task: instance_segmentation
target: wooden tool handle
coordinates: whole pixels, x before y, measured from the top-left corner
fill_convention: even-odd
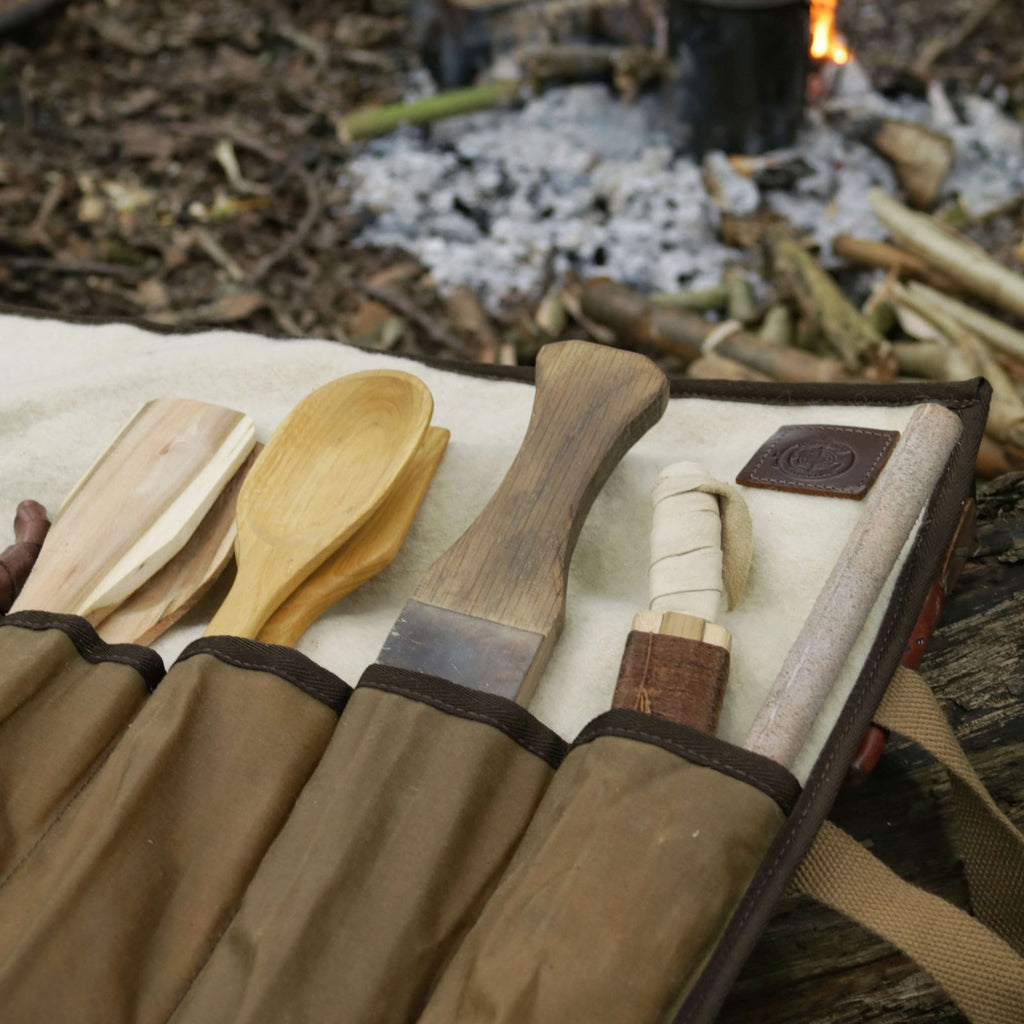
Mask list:
[[[789,768],[794,766],[809,732],[856,641],[923,509],[928,503],[963,429],[957,415],[938,405],[928,404],[916,409],[896,449],[864,503],[862,514],[790,651],[743,745]]]
[[[711,479],[702,467],[692,462],[680,462],[666,468],[659,476],[653,496],[653,511],[651,535],[650,608],[657,611],[674,611],[713,621],[717,615],[723,590],[722,522],[717,495],[696,489]]]
[[[612,707],[637,709],[713,734],[716,730],[729,670],[731,636],[727,630],[713,622],[723,595],[723,524],[719,495],[732,491],[695,462],[683,461],[663,469],[652,492],[653,511],[651,537],[650,610],[636,614],[622,659]],[[736,557],[744,563],[739,576],[745,581],[751,547],[745,543]],[[741,499],[736,496],[743,508],[749,537],[749,516]]]
[[[0,554],[0,614],[6,613],[18,595],[34,565],[50,525],[45,508],[37,502],[26,499],[17,506],[14,522],[14,534],[15,542]]]
[[[668,381],[654,363],[642,356],[580,341],[546,345],[538,355],[534,407],[523,444],[502,484],[467,532],[430,567],[414,596],[420,602],[541,634],[554,641],[563,620],[568,567],[580,528],[599,489],[622,456],[662,414],[668,402]]]
[[[613,708],[631,708],[687,725],[713,735],[717,726],[730,666],[730,636],[725,629],[693,616],[676,614],[642,613],[634,619],[634,628],[628,635],[613,699]]]

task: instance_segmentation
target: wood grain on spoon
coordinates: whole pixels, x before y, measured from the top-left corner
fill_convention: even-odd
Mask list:
[[[272,614],[292,591],[346,542],[380,506],[421,443],[434,407],[430,392],[420,380],[405,372],[374,370],[346,376],[321,387],[297,405],[275,431],[244,482],[237,504],[237,536],[235,550],[238,571],[234,585],[207,630],[207,635],[224,634],[254,638]]]
[[[158,399],[145,404],[75,486],[58,513],[36,565],[13,609],[32,609],[79,614],[98,621],[179,551],[253,447],[255,436],[253,421],[240,412],[186,399]]]
[[[412,460],[401,475],[382,505],[362,528],[294,591],[272,615],[259,633],[258,640],[293,647],[312,622],[330,607],[386,567],[397,554],[429,487],[449,440],[450,432],[444,428],[430,427]]]
[[[228,483],[184,547],[163,567],[97,625],[97,633],[108,643],[150,644],[189,611],[211,587],[226,567],[232,556],[236,532],[235,525],[236,503],[243,481],[263,446],[258,444]]]

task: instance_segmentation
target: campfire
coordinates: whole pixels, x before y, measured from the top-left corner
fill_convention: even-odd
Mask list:
[[[817,60],[828,60],[838,65],[843,65],[849,62],[851,55],[841,35],[836,28],[835,19],[837,5],[836,0],[812,0],[810,12],[810,26],[811,36],[810,55]]]
[[[883,198],[901,194],[921,210],[952,199],[972,216],[986,216],[1024,191],[1024,132],[989,101],[969,96],[956,108],[935,82],[927,97],[882,94],[873,89],[836,27],[834,1],[746,9],[687,3],[671,5],[662,52],[636,44],[636,21],[611,42],[529,41],[504,54],[492,73],[505,77],[504,91],[486,85],[431,97],[435,84],[422,77],[409,80],[418,111],[450,96],[472,104],[489,87],[480,111],[397,131],[368,144],[352,163],[353,204],[374,214],[359,240],[368,245],[402,247],[422,260],[442,294],[484,303],[475,320],[492,316],[515,328],[520,358],[567,331],[661,352],[667,369],[697,375],[799,380],[890,379],[907,373],[948,379],[980,373],[998,381],[1008,404],[1007,421],[994,429],[993,467],[1024,457],[1024,406],[1018,386],[1023,334],[997,351],[952,339],[960,327],[935,325],[937,303],[924,288],[959,299],[965,290],[944,267],[930,264],[914,228],[896,251],[883,243],[898,234]],[[476,39],[497,27],[482,16],[491,8],[477,10]],[[780,61],[784,38],[800,47]],[[534,322],[523,321],[523,306],[537,310]],[[934,350],[936,332],[950,349]],[[944,311],[962,327],[964,314]],[[842,272],[841,286],[827,272]]]

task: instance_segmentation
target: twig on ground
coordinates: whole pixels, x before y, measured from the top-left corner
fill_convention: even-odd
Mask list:
[[[336,128],[339,140],[345,143],[372,138],[389,133],[403,123],[422,124],[457,115],[491,108],[513,97],[519,90],[518,80],[510,80],[441,93],[422,100],[388,106],[359,109],[338,119]]]
[[[406,319],[414,323],[439,347],[450,349],[471,360],[474,355],[461,339],[441,326],[437,321],[425,313],[410,300],[389,290],[379,288],[357,281],[353,286],[363,294],[389,307]]]
[[[29,257],[11,257],[5,261],[11,268],[22,270],[41,270],[66,275],[92,275],[132,279],[141,276],[144,272],[144,268],[93,260],[71,260],[55,258]]]
[[[933,64],[942,56],[960,45],[981,26],[1003,0],[979,0],[968,12],[960,23],[951,31],[943,35],[934,37],[925,44],[916,60],[911,65],[912,72],[923,80],[931,76]]]

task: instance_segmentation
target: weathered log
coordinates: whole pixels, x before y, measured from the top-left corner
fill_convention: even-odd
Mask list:
[[[613,331],[616,338],[629,345],[644,346],[672,355],[688,364],[711,349],[775,380],[790,382],[811,381],[834,381],[851,379],[840,360],[819,358],[798,349],[774,344],[744,329],[736,322],[709,324],[692,311],[658,306],[643,295],[607,278],[597,278],[586,282],[582,290],[581,309],[584,316]]]
[[[974,766],[1000,806],[1019,827],[1024,828],[1024,472],[994,480],[979,492],[978,542],[951,596],[920,669],[934,688]],[[965,1024],[965,1019],[928,976],[888,944],[807,898],[787,897],[755,950],[717,1021],[725,1024],[845,1024],[857,1019],[879,1024]],[[860,789],[841,792],[831,816],[835,822],[865,843],[903,877],[966,909],[969,905],[961,862],[949,836],[945,813],[950,788],[944,772],[919,749],[894,736],[874,773]]]
[[[895,370],[888,344],[867,318],[847,300],[831,277],[823,270],[803,247],[783,229],[773,228],[765,232],[764,241],[770,256],[776,281],[782,289],[796,300],[808,321],[818,327],[849,370],[865,372],[879,380],[891,380]]]
[[[868,194],[873,210],[899,245],[921,256],[931,265],[960,284],[963,289],[990,303],[1024,318],[1024,277],[1001,265],[974,243],[928,216],[911,210],[880,189],[874,189]]]

